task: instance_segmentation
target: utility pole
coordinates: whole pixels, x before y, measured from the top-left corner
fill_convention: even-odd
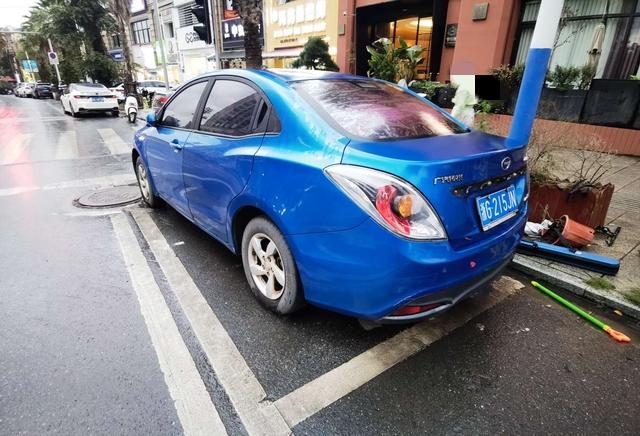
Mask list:
[[[156,20],[159,30],[155,32],[157,42],[159,36],[160,49],[164,75],[165,81],[165,87],[168,92],[169,90],[169,82],[167,66],[165,53],[164,40],[163,34],[162,23],[160,19],[160,15],[158,5],[158,0],[154,0],[154,5]]]
[[[216,67],[218,70],[222,69],[221,57],[222,43],[221,21],[221,15],[222,7],[219,0],[212,0],[212,8],[210,8],[211,17],[211,30],[210,28],[211,35],[214,35],[214,46],[216,61]]]
[[[508,145],[520,146],[529,142],[540,97],[556,34],[563,9],[564,0],[542,0],[533,33],[530,47],[527,57],[525,68],[507,141]]]
[[[58,87],[60,85],[61,81],[59,69],[57,61],[56,62],[54,65],[56,73],[58,83]],[[52,43],[50,38],[47,38],[48,43],[50,52],[54,52],[53,51]]]

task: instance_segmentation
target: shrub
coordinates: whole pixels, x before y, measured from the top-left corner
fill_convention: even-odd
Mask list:
[[[295,60],[292,65],[295,68],[299,68],[304,67],[308,69],[319,70],[338,71],[338,67],[332,59],[329,53],[329,44],[320,37],[310,37],[303,47],[298,59]]]
[[[556,65],[555,69],[551,72],[549,72],[546,79],[550,86],[560,91],[567,91],[575,88],[575,85],[581,76],[581,72],[579,68],[572,66],[564,67],[560,65]]]

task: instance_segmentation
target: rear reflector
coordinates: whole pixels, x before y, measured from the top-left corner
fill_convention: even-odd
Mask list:
[[[434,303],[430,304],[417,306],[406,306],[399,309],[393,312],[391,316],[405,316],[412,315],[428,311],[443,305],[443,303]]]

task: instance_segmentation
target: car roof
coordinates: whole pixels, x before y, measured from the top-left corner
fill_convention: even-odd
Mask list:
[[[208,77],[214,77],[218,75],[229,75],[249,78],[256,75],[269,80],[281,82],[291,82],[307,80],[352,80],[356,79],[363,80],[374,80],[367,77],[359,76],[343,73],[329,71],[315,70],[289,69],[270,69],[265,68],[261,69],[231,69],[217,70],[203,74],[197,78]]]
[[[317,80],[321,79],[325,80],[348,79],[361,78],[354,75],[330,71],[294,69],[263,69],[259,70],[253,70],[257,73],[264,76],[275,76],[283,80],[288,82],[306,80]]]

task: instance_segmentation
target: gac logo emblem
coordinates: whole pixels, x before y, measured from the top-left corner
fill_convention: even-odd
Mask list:
[[[512,161],[510,157],[506,157],[501,161],[500,165],[503,170],[507,170],[510,168]]]
[[[434,185],[439,184],[450,183],[455,182],[459,182],[463,180],[463,174],[456,174],[452,175],[440,176],[434,178]]]

